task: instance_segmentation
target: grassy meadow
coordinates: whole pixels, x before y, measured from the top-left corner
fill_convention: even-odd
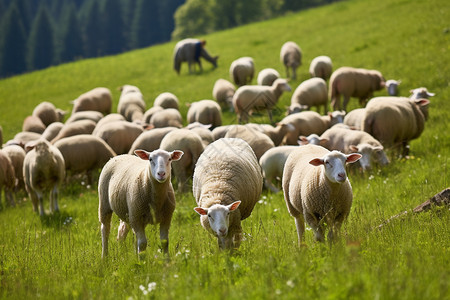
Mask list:
[[[435,208],[419,215],[411,212],[413,208],[449,186],[450,135],[449,131],[450,95],[450,3],[443,0],[348,0],[276,19],[203,36],[207,41],[207,51],[220,56],[217,70],[204,61],[204,73],[189,75],[184,64],[179,77],[172,69],[173,42],[115,56],[79,61],[16,77],[0,80],[0,124],[3,128],[5,142],[21,131],[22,121],[40,101],[50,101],[60,108],[71,110],[70,100],[99,85],[112,89],[115,109],[119,98],[118,87],[127,83],[141,88],[149,108],[157,95],[166,91],[174,93],[181,101],[181,114],[186,117],[187,103],[212,98],[212,86],[218,78],[229,79],[228,69],[231,62],[240,56],[253,56],[257,71],[269,67],[285,72],[278,58],[281,45],[288,40],[296,41],[303,50],[303,64],[298,71],[298,80],[289,82],[293,89],[308,77],[309,62],[318,55],[330,55],[335,67],[350,66],[381,70],[386,79],[401,79],[400,94],[408,97],[410,89],[424,86],[437,95],[431,98],[430,115],[422,136],[411,143],[410,158],[401,160],[393,157],[389,166],[366,173],[350,172],[349,177],[353,187],[354,199],[350,216],[342,228],[340,239],[333,246],[314,242],[311,230],[306,231],[306,248],[298,248],[294,219],[288,214],[282,193],[275,194],[264,190],[251,216],[243,222],[245,237],[239,250],[233,253],[218,250],[217,241],[201,227],[198,216],[193,210],[195,203],[192,193],[176,193],[177,205],[170,230],[169,260],[159,250],[159,228],[149,225],[146,231],[149,244],[145,254],[138,257],[134,248],[135,238],[131,232],[126,241],[120,244],[114,241],[119,221],[114,215],[109,246],[110,256],[102,261],[100,227],[97,215],[98,201],[96,186],[88,187],[82,181],[65,184],[60,191],[60,213],[40,218],[32,212],[32,206],[25,194],[20,194],[18,207],[3,206],[0,212],[0,299],[324,299],[450,299],[450,215],[448,207]],[[292,93],[284,93],[274,114],[277,121],[283,118]],[[223,115],[224,124],[236,123],[235,115],[226,111]],[[265,114],[253,116],[252,122],[269,122]],[[390,217],[408,210],[406,215],[386,222]],[[358,108],[358,100],[351,99],[349,109]],[[387,95],[383,89],[374,95]]]

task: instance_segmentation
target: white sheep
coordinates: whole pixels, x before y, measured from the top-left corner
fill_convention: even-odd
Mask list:
[[[130,226],[137,237],[137,252],[139,253],[145,250],[147,246],[147,239],[145,233],[146,224],[160,224],[160,238],[164,252],[168,255],[169,231],[172,215],[176,205],[174,192],[171,182],[171,162],[179,160],[184,153],[180,151],[169,152],[162,150],[157,150],[150,152],[143,150],[135,150],[137,156],[125,154],[114,157],[103,167],[99,179],[98,191],[99,199],[99,220],[101,224],[102,246],[102,257],[106,257],[108,253],[108,238],[110,233],[112,214],[115,213],[121,221],[118,232],[118,240],[125,240]]]
[[[428,99],[431,97],[435,96],[435,93],[432,93],[427,90],[427,88],[423,87],[419,87],[421,88],[418,88],[410,90],[411,96],[410,94],[409,98],[414,99]]]
[[[399,80],[395,80],[389,79],[391,80],[387,80],[385,84],[386,91],[387,91],[389,96],[398,96],[399,90],[399,86],[401,83],[401,81]]]
[[[198,206],[194,209],[200,216],[200,222],[204,228],[218,238],[218,244],[221,249],[227,249],[238,248],[242,239],[242,232],[241,221],[249,217],[262,192],[263,179],[260,166],[253,151],[245,141],[238,139],[223,138],[209,145],[200,157],[196,166],[193,179],[193,194]]]
[[[8,156],[14,169],[15,181],[14,193],[24,189],[23,165],[26,154],[25,150],[19,145],[15,144],[10,144],[12,145],[7,145],[0,150],[7,156]]]
[[[278,71],[272,68],[265,68],[258,73],[257,79],[257,83],[258,85],[262,85],[271,86],[276,79],[280,78],[280,75]]]
[[[117,155],[128,153],[132,145],[137,138],[144,130],[142,126],[131,122],[125,121],[114,121],[103,124],[96,132],[95,136],[102,138],[114,151]]]
[[[34,108],[32,115],[37,117],[41,119],[45,126],[49,126],[51,123],[56,122],[62,122],[66,113],[66,112],[60,109],[57,109],[54,104],[53,104],[49,102],[45,101],[40,103]]]
[[[7,144],[17,144],[23,147],[28,143],[39,139],[43,136],[41,134],[34,132],[29,132],[23,131],[18,133],[17,133],[12,140],[8,141]]]
[[[15,174],[14,167],[8,155],[4,151],[0,149],[0,209],[2,205],[1,199],[2,201],[2,195],[4,190],[5,199],[7,204],[11,206],[15,206],[14,196],[13,195],[13,191],[16,185],[16,179]]]
[[[275,80],[272,86],[248,85],[239,87],[233,97],[233,106],[238,118],[239,123],[246,123],[253,110],[267,110],[271,123],[273,123],[272,114],[272,109],[277,103],[283,92],[287,91],[291,91],[291,88],[285,79],[278,78],[280,79]]]
[[[212,130],[213,138],[214,136],[214,141],[219,139],[225,137],[226,133],[235,125],[224,125],[217,127]]]
[[[149,124],[155,127],[156,128],[169,127],[173,127],[182,128],[183,126],[183,122],[181,114],[177,109],[169,108],[168,109],[164,109],[156,112],[152,116],[149,121]]]
[[[258,161],[261,156],[268,150],[276,146],[271,139],[265,134],[258,130],[256,130],[247,124],[248,125],[233,125],[228,131],[225,135],[225,138],[239,138],[247,142],[252,149],[256,156]]]
[[[369,134],[363,131],[344,128],[336,126],[333,126],[322,134],[319,138],[326,140],[322,145],[329,150],[336,150],[348,154],[357,152],[363,155],[362,158],[357,162],[360,164],[363,171],[371,169],[372,166],[371,161],[373,160],[381,166],[389,165],[389,160],[386,155],[383,147],[381,143]]]
[[[146,104],[144,100],[143,95],[137,87],[130,85],[125,85],[120,88],[121,92],[117,109],[117,112],[125,117],[126,120],[131,122],[138,121],[142,120],[144,113],[146,110]]]
[[[64,126],[64,124],[60,122],[54,122],[47,126],[47,127],[42,134],[41,137],[46,139],[46,140],[50,141],[56,137]]]
[[[296,43],[292,41],[288,41],[282,45],[280,52],[280,59],[286,69],[286,77],[295,80],[297,76],[296,73],[297,68],[301,66],[302,62],[302,52],[300,48]],[[292,71],[292,78],[290,75],[290,68]]]
[[[311,77],[318,77],[324,79],[325,81],[329,79],[332,73],[332,61],[330,57],[326,56],[317,56],[312,60],[310,64],[309,71]]]
[[[201,138],[202,142],[205,147],[211,143],[215,141],[212,131],[210,130],[211,126],[210,124],[205,125],[198,122],[194,122],[194,123],[189,124],[186,128],[198,134]]]
[[[196,122],[206,125],[211,125],[211,129],[222,125],[222,111],[220,105],[216,102],[212,100],[199,100],[201,101],[194,102],[190,104],[187,114],[187,122],[190,124]]]
[[[356,130],[361,130],[362,128],[362,122],[366,113],[365,108],[358,108],[350,111],[345,115],[343,123],[344,124]]]
[[[108,88],[102,87],[97,87],[81,95],[76,99],[72,101],[73,107],[72,114],[76,112],[81,111],[91,110],[98,111],[106,115],[107,114],[111,113],[112,101],[112,96],[111,92]]]
[[[59,187],[65,177],[65,161],[60,151],[54,146],[44,139],[40,139],[27,147],[33,148],[26,154],[23,165],[23,170],[25,186],[33,205],[33,210],[43,216],[45,213],[43,203],[43,195],[48,192],[50,196],[50,212],[59,212],[58,199]]]
[[[323,106],[325,115],[328,111],[328,91],[326,82],[323,78],[315,77],[314,78],[308,79],[299,84],[293,93],[291,99],[291,106],[298,104],[303,108],[311,109],[312,106],[316,107],[318,112],[321,105]],[[294,110],[294,108],[290,108],[290,112]]]
[[[93,121],[88,119],[82,119],[84,120],[80,120],[68,123],[65,124],[58,133],[51,141],[53,145],[56,141],[66,137],[83,134],[91,134],[95,128],[97,124]]]
[[[229,73],[232,80],[236,85],[241,86],[247,85],[251,83],[254,77],[255,69],[253,58],[249,57],[242,57],[233,61],[230,66]]]
[[[277,123],[275,127],[269,124],[268,124],[249,123],[245,125],[248,126],[265,134],[272,140],[275,146],[279,146],[284,139],[287,133],[291,131],[295,130],[294,125],[290,124]]]
[[[112,113],[105,116],[98,121],[94,130],[92,133],[92,135],[96,135],[99,129],[105,124],[110,122],[119,121],[126,121],[125,117],[122,115],[118,113]]]
[[[291,153],[285,163],[283,174],[282,184],[286,205],[291,216],[295,218],[299,244],[301,245],[304,239],[305,221],[313,229],[316,241],[324,241],[325,225],[329,228],[328,239],[331,242],[350,212],[353,196],[352,189],[346,173],[345,166],[346,163],[352,163],[360,159],[361,155],[357,153],[346,155],[338,151],[329,151],[321,146],[311,145],[305,145],[298,148]]]
[[[150,121],[154,114],[158,113],[159,112],[164,110],[164,108],[160,106],[154,106],[150,108],[144,113],[142,121],[145,124],[150,124]],[[179,109],[174,109],[177,110]],[[181,114],[180,115],[181,117]]]
[[[155,98],[153,106],[159,106],[165,109],[170,108],[179,109],[179,99],[172,93],[168,92],[164,92],[160,94]]]
[[[230,82],[227,80],[221,78],[217,80],[216,81],[213,88],[212,93],[213,98],[217,101],[222,108],[229,108],[231,111],[233,108],[232,103],[232,99],[236,89],[234,85]]]
[[[316,145],[324,146],[324,145],[327,141],[327,140],[320,137],[319,135],[315,134],[311,134],[307,136],[300,135],[302,136],[299,136],[298,144],[301,145],[305,145],[309,144]],[[339,125],[334,125],[337,126]]]
[[[78,121],[83,120],[90,120],[96,123],[97,123],[104,117],[103,114],[97,111],[91,111],[87,110],[85,111],[81,111],[70,114],[72,115],[66,120],[65,124],[67,124]]]
[[[150,152],[156,150],[160,148],[160,144],[165,135],[171,131],[179,128],[173,127],[164,127],[162,128],[154,128],[143,132],[136,138],[131,147],[128,153],[130,155],[134,154],[134,151],[138,149],[143,149]]]
[[[39,117],[35,116],[27,116],[24,120],[22,126],[22,131],[27,132],[33,132],[41,134],[45,131],[46,127],[45,125]]]

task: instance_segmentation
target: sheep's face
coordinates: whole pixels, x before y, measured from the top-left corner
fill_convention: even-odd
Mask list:
[[[171,171],[171,165],[172,161],[176,161],[180,159],[184,153],[181,151],[177,150],[170,152],[163,150],[159,149],[152,152],[148,152],[144,150],[135,150],[135,154],[144,160],[148,160],[150,164],[150,168],[151,176],[161,183],[165,182],[170,177]]]
[[[336,183],[342,183],[346,181],[347,177],[345,166],[346,163],[352,163],[357,161],[363,156],[357,153],[346,155],[338,151],[332,151],[323,157],[314,159],[310,161],[310,165],[311,164],[315,166],[319,166],[323,165],[324,167],[325,175],[331,182]]]
[[[219,204],[215,204],[208,208],[204,208],[198,207],[194,208],[195,211],[202,216],[207,216],[210,227],[214,235],[220,238],[226,237],[228,233],[229,223],[229,217],[231,212],[238,208],[241,202],[242,201],[236,201],[231,204],[226,206]]]

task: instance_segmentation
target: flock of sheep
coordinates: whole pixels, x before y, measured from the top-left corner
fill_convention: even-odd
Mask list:
[[[280,179],[288,211],[294,217],[300,245],[304,239],[305,221],[313,229],[316,240],[324,241],[325,223],[328,229],[328,239],[332,240],[351,210],[352,190],[346,171],[346,164],[358,162],[363,171],[370,168],[373,160],[382,166],[390,163],[384,151],[388,148],[397,149],[403,155],[408,155],[408,142],[420,136],[428,116],[429,97],[434,95],[424,88],[416,89],[409,98],[396,96],[399,81],[385,80],[380,71],[342,67],[333,72],[331,58],[321,55],[312,61],[310,67],[311,78],[300,83],[293,93],[287,115],[275,125],[248,123],[253,111],[266,110],[273,123],[271,111],[283,93],[291,91],[289,84],[275,69],[262,69],[257,78],[258,85],[251,85],[255,72],[255,64],[251,57],[237,58],[230,66],[230,80],[218,79],[212,89],[213,100],[202,100],[191,104],[186,117],[188,125],[184,127],[178,99],[174,94],[166,92],[159,95],[149,109],[138,86],[122,85],[117,112],[112,114],[112,96],[109,89],[101,87],[88,91],[74,100],[71,116],[63,123],[66,113],[48,102],[41,102],[23,122],[23,131],[4,144],[0,128],[0,186],[9,205],[14,206],[14,193],[21,189],[26,190],[37,213],[45,215],[43,200],[48,193],[50,200],[50,211],[58,211],[58,190],[63,181],[86,174],[89,185],[93,183],[92,173],[102,168],[98,181],[99,211],[102,239],[102,257],[107,255],[112,213],[121,219],[117,239],[123,240],[131,227],[137,238],[137,252],[145,251],[147,244],[145,230],[146,224],[159,224],[163,251],[168,252],[169,229],[176,202],[176,193],[187,192],[192,179],[192,190],[202,226],[216,236],[220,249],[238,248],[242,238],[241,220],[249,217],[264,187],[278,193],[275,180]],[[174,68],[179,73],[183,60],[189,63],[189,71],[204,58],[217,66],[217,57],[212,58],[203,47],[197,58],[193,52],[199,40],[189,39],[178,43],[174,52]],[[296,69],[301,66],[302,51],[295,42],[287,42],[281,47],[280,58],[286,69],[287,77],[296,78]],[[240,124],[222,125],[222,109],[234,110]],[[362,107],[346,113],[347,104],[351,97],[358,98]],[[390,96],[372,98],[373,92],[387,88]],[[323,105],[323,115],[309,109],[315,106],[319,112]],[[172,175],[177,180],[176,190],[172,186]],[[340,96],[344,96],[343,111],[340,102]]]

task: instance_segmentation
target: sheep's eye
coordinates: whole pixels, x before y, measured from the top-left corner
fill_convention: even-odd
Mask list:
[[[208,218],[212,220],[214,220],[210,214],[208,214]]]

